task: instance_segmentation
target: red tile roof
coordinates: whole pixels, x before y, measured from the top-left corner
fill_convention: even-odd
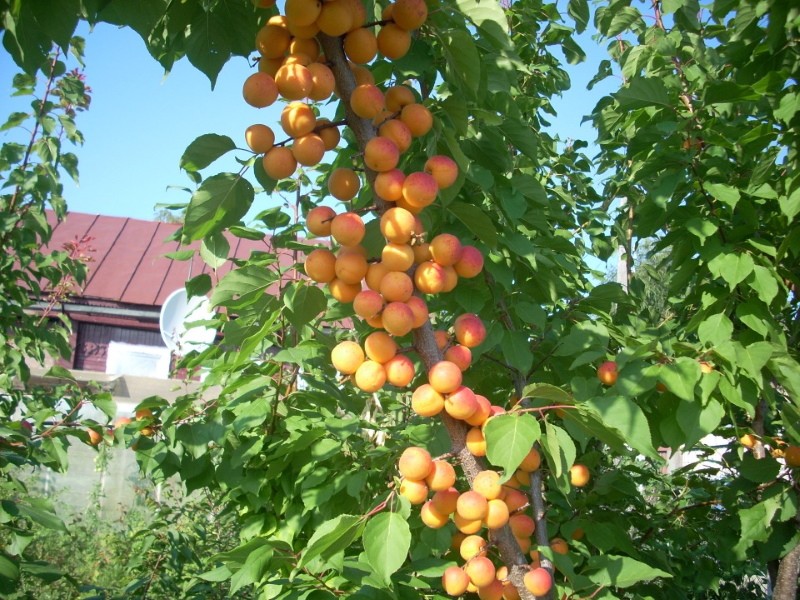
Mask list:
[[[48,216],[54,231],[48,249],[63,249],[64,244],[91,237],[89,244],[92,261],[89,265],[89,274],[81,296],[84,300],[107,301],[146,306],[161,306],[170,293],[183,286],[187,280],[202,273],[209,273],[215,281],[230,271],[233,266],[229,260],[214,273],[196,253],[191,260],[181,261],[169,259],[164,255],[178,250],[199,248],[199,242],[182,247],[175,241],[166,241],[180,226],[175,224],[119,217],[70,212],[62,222],[57,222],[52,212]],[[268,251],[268,238],[260,241],[247,240],[227,234],[230,247],[229,257],[247,259],[254,250]]]

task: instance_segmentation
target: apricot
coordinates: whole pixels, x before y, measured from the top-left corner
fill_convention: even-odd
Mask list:
[[[434,178],[430,175],[421,171],[411,173],[406,176],[402,188],[402,198],[409,204],[416,207],[423,208],[428,206],[433,203],[438,192],[438,187]],[[433,240],[431,243],[431,250],[433,255]],[[445,264],[437,260],[441,264]],[[451,262],[446,264],[454,264]]]
[[[390,119],[383,122],[378,129],[378,135],[391,139],[396,145],[401,154],[405,152],[411,146],[412,140],[411,132],[403,122],[397,119]]]
[[[365,119],[373,119],[378,116],[385,106],[384,96],[382,91],[374,84],[362,84],[355,87],[350,97],[350,106],[354,113],[358,116]]]
[[[103,438],[103,434],[91,428],[87,428],[86,431],[88,438],[88,443],[92,446],[98,446],[102,442]]]
[[[420,416],[429,417],[435,416],[443,410],[445,401],[444,396],[435,390],[431,385],[426,383],[421,385],[414,390],[411,400],[411,406],[413,411]]]
[[[364,347],[367,357],[379,363],[385,363],[397,355],[398,348],[397,344],[391,336],[384,332],[373,332],[366,337],[364,341]]]
[[[416,446],[412,446],[405,449],[402,453],[398,461],[398,469],[403,478],[421,481],[425,480],[434,467],[433,461],[429,452],[424,448]]]
[[[297,162],[291,150],[288,148],[280,146],[275,146],[265,154],[262,160],[262,164],[267,175],[273,179],[278,180],[287,178],[294,174],[297,167]]]
[[[538,470],[540,466],[541,462],[541,458],[540,454],[536,448],[531,448],[531,449],[523,460],[519,466],[519,469],[526,472],[532,472]]]
[[[442,290],[442,293],[446,293],[452,291],[457,286],[458,280],[458,276],[455,270],[451,265],[443,267],[444,278],[444,282]]]
[[[432,261],[425,261],[418,265],[414,275],[414,280],[416,287],[421,293],[428,294],[434,294],[439,293],[444,289],[445,281],[445,274],[442,266]]]
[[[416,98],[412,89],[404,85],[395,85],[386,90],[385,95],[385,100],[386,108],[393,113],[397,113],[405,106],[416,102]]]
[[[257,67],[259,72],[262,72],[267,74],[274,78],[279,68],[283,65],[284,57],[274,58],[261,57],[258,61]]]
[[[368,266],[366,259],[359,253],[351,253],[338,254],[335,264],[335,271],[336,277],[345,283],[350,284],[359,284],[366,274]]]
[[[486,330],[484,324],[478,316],[472,313],[466,313],[459,316],[454,323],[454,331],[457,342],[469,348],[473,348],[481,344],[484,340],[486,336]]]
[[[293,37],[289,45],[288,52],[289,56],[304,55],[308,60],[308,64],[313,63],[319,55],[320,51],[319,43],[313,38],[307,38]]]
[[[375,84],[375,80],[371,70],[364,66],[349,62],[348,64],[355,80],[356,86],[366,84]]]
[[[477,556],[468,561],[465,565],[464,569],[473,584],[478,588],[483,587],[488,585],[496,579],[496,570],[494,565],[489,557],[483,556]]]
[[[520,491],[512,488],[504,488],[504,497],[503,499],[507,506],[509,513],[513,513],[527,506],[529,503],[527,495]]]
[[[342,0],[331,0],[323,3],[320,13],[316,20],[316,24],[322,32],[332,37],[338,37],[343,35],[351,29],[353,24],[353,15],[349,3]]]
[[[741,445],[747,448],[751,448],[755,447],[758,442],[758,438],[754,435],[749,433],[743,435],[738,439]]]
[[[462,245],[459,239],[454,235],[447,233],[443,233],[434,237],[430,243],[430,250],[434,261],[443,266],[451,266],[460,260],[462,253]]]
[[[311,75],[312,86],[307,95],[311,100],[318,101],[324,101],[331,97],[335,87],[335,79],[332,71],[327,65],[317,62],[313,62],[306,66]]]
[[[356,315],[364,319],[368,319],[380,313],[384,304],[384,299],[379,293],[371,290],[361,290],[353,301],[353,309]]]
[[[453,266],[459,277],[472,278],[478,275],[483,270],[484,260],[482,253],[476,248],[470,245],[463,245],[461,257]]]
[[[408,357],[402,354],[397,354],[383,364],[386,374],[386,381],[393,386],[403,388],[408,386],[414,378],[415,372],[413,361]]]
[[[474,427],[479,427],[483,425],[491,414],[491,404],[487,398],[479,394],[475,394],[477,405],[476,411],[468,418],[464,419],[466,423]],[[445,355],[445,359],[449,359]]]
[[[333,150],[338,144],[341,138],[341,136],[337,126],[332,125],[328,119],[319,119],[315,128],[316,133],[324,140],[326,152],[327,151]]]
[[[446,594],[456,597],[462,595],[466,592],[470,582],[470,578],[463,569],[457,566],[451,566],[444,570],[442,577],[442,586]]]
[[[481,457],[486,455],[486,443],[484,435],[480,427],[473,427],[467,432],[465,444],[469,452],[474,456]]]
[[[255,40],[255,47],[262,57],[274,59],[281,57],[287,52],[291,41],[291,34],[286,28],[278,25],[268,23],[257,32]]]
[[[336,345],[332,351],[331,356],[331,361],[334,367],[340,372],[347,375],[353,374],[364,361],[364,352],[358,343],[353,341],[343,341]]]
[[[428,10],[425,0],[397,0],[394,4],[392,11],[392,20],[400,27],[408,31],[418,29],[427,20]]]
[[[366,143],[364,151],[364,161],[367,167],[377,172],[383,172],[391,170],[395,168],[399,162],[400,154],[396,144],[388,138],[378,136],[371,139]]]
[[[568,554],[568,544],[564,539],[556,537],[550,540],[550,547],[553,552],[564,555]]]
[[[331,208],[327,206],[317,206],[309,211],[306,220],[306,228],[313,236],[330,236],[330,226],[331,222],[336,215],[335,211]]]
[[[464,517],[457,512],[453,514],[453,521],[457,529],[462,533],[469,535],[477,533],[482,529],[483,525],[482,519],[468,519]]]
[[[451,487],[446,490],[441,490],[434,493],[431,500],[438,512],[449,515],[454,513],[456,510],[457,501],[460,494],[456,488]]]
[[[380,262],[376,263],[370,263],[365,280],[367,287],[371,290],[378,292],[380,291],[380,283],[385,275],[389,272],[388,268]]]
[[[503,600],[504,585],[500,580],[496,579],[489,584],[489,585],[478,588],[477,592],[479,600]]]
[[[414,289],[413,281],[405,272],[395,271],[390,271],[382,278],[380,286],[380,292],[388,302],[405,302],[412,296]],[[410,321],[413,322],[413,314],[410,314]]]
[[[553,582],[552,576],[549,571],[541,567],[537,567],[530,570],[524,575],[523,580],[526,589],[532,594],[538,597],[547,595],[552,588]]]
[[[357,295],[361,290],[360,284],[348,284],[336,278],[328,283],[328,288],[332,296],[338,301],[345,304],[352,303]]]
[[[516,480],[521,486],[525,487],[529,487],[531,480],[530,473],[522,470],[518,468],[513,475],[512,480]]]
[[[262,108],[270,106],[277,100],[278,90],[276,83],[272,76],[264,72],[257,72],[250,75],[245,81],[243,85],[243,95],[244,99],[248,104],[257,108]]]
[[[485,539],[478,535],[473,535],[475,534],[464,537],[459,546],[459,553],[463,560],[468,561],[478,556],[486,556],[488,545]]]
[[[488,500],[496,499],[500,497],[502,491],[502,487],[500,483],[500,475],[496,471],[490,470],[482,470],[474,478],[472,484],[472,489],[482,495]]]
[[[405,178],[405,174],[400,170],[395,168],[388,171],[378,173],[375,178],[374,183],[374,191],[383,200],[394,202],[402,197],[402,188]]]
[[[444,155],[436,155],[429,158],[424,165],[423,170],[432,176],[440,189],[445,189],[453,185],[457,179],[459,170],[457,165],[453,159]]]
[[[309,134],[315,129],[317,122],[315,114],[312,108],[304,102],[298,101],[294,101],[286,105],[282,110],[280,119],[282,128],[287,135],[296,138]]]
[[[515,513],[509,517],[508,524],[514,536],[518,538],[530,538],[533,534],[535,530],[535,522],[529,515],[522,513]]]
[[[784,449],[784,458],[785,462],[788,467],[795,468],[800,467],[800,446],[790,445]]]
[[[417,244],[412,247],[414,251],[415,257],[415,264],[420,264],[426,261],[432,260],[432,257],[430,253],[430,247],[429,243],[425,242],[426,243]]]
[[[327,283],[331,281],[335,278],[335,267],[336,257],[332,252],[326,249],[314,249],[306,258],[304,265],[304,269],[307,275],[313,280],[318,283]]]
[[[466,520],[482,520],[486,515],[488,508],[488,502],[486,498],[477,492],[471,490],[461,494],[457,502],[456,513]]]
[[[393,23],[388,23],[381,28],[377,35],[377,48],[379,53],[388,59],[393,60],[398,60],[407,54],[411,46],[412,40],[410,32],[400,27]]]
[[[450,339],[449,335],[446,330],[438,329],[434,331],[434,339],[436,343],[437,347],[440,351],[444,351],[450,343]]]
[[[444,407],[446,412],[455,419],[466,420],[478,410],[478,402],[474,393],[470,388],[464,386],[460,386],[451,393],[446,394]]]
[[[351,27],[349,31],[352,31],[356,29],[361,28],[367,23],[367,12],[362,0],[344,0],[349,7],[352,19]]]
[[[462,374],[459,368],[455,364],[448,361],[439,361],[430,368],[428,372],[428,381],[440,394],[450,394],[460,387],[462,382]]]
[[[347,212],[336,215],[331,223],[331,235],[335,241],[344,246],[357,246],[363,239],[366,232],[365,225],[362,219],[358,214],[351,212]]]
[[[378,45],[375,33],[370,29],[362,27],[351,31],[345,36],[343,44],[345,53],[348,59],[357,64],[366,64],[372,61],[376,56],[378,52]]]
[[[275,139],[273,130],[268,126],[260,124],[255,124],[248,127],[245,131],[245,140],[249,148],[254,152],[260,154],[268,152],[273,147]]]
[[[381,261],[390,271],[399,271],[406,272],[414,263],[414,253],[412,248],[407,244],[400,244],[389,242],[383,248],[381,252]]]
[[[589,468],[582,464],[576,463],[570,467],[569,473],[571,486],[580,487],[584,487],[590,481],[591,475]]]
[[[384,368],[380,363],[370,360],[365,360],[358,368],[354,375],[354,380],[357,387],[363,391],[368,393],[372,393],[382,388],[386,380],[386,374]]]
[[[445,460],[434,460],[432,468],[425,480],[428,486],[431,491],[444,491],[454,486],[456,479],[456,475],[455,470],[451,464]]]
[[[409,333],[413,327],[413,314],[410,308],[403,302],[395,301],[387,304],[382,314],[382,320],[385,330],[391,334],[400,337]]]
[[[414,137],[421,137],[427,134],[431,130],[433,123],[433,118],[431,113],[424,105],[417,103],[413,103],[403,107],[400,114],[400,118],[408,127]]]
[[[406,210],[401,208],[394,207],[389,209],[381,216],[380,223],[380,229],[383,236],[390,242],[400,244],[405,244],[409,242],[414,232],[416,221],[413,214]]]
[[[313,77],[311,71],[304,64],[295,63],[293,64],[285,64],[279,68],[275,76],[275,83],[281,96],[288,100],[299,100],[308,96],[313,88]]]
[[[510,517],[508,507],[504,501],[498,498],[488,500],[488,506],[487,515],[484,520],[488,529],[498,529],[506,525]]]
[[[618,368],[615,361],[605,361],[597,368],[597,376],[601,383],[606,386],[611,386],[617,381],[618,375]]]
[[[306,135],[295,139],[291,147],[291,152],[300,165],[309,166],[316,166],[321,162],[325,152],[325,145],[321,137],[313,133],[310,133]]]
[[[412,505],[423,504],[427,499],[428,493],[429,491],[424,481],[405,479],[403,479],[400,485],[399,491],[401,495],[407,498]]]
[[[412,327],[414,329],[421,327],[428,321],[429,315],[428,307],[424,300],[417,296],[413,296],[406,301],[406,305],[411,309],[413,318]]]
[[[424,503],[420,509],[420,517],[423,523],[430,528],[436,529],[444,527],[449,521],[449,515],[440,513],[432,502],[432,500],[429,500]]]
[[[361,182],[359,177],[353,169],[347,168],[337,168],[332,171],[328,179],[328,191],[337,199],[344,201],[350,200],[356,196],[359,190]]]

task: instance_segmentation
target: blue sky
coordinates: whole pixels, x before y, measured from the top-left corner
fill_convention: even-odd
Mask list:
[[[180,187],[192,187],[177,165],[186,146],[199,135],[210,132],[227,135],[244,148],[243,133],[247,126],[257,122],[273,125],[278,122],[280,108],[276,105],[267,109],[255,109],[245,104],[241,96],[242,82],[252,70],[245,58],[234,58],[224,67],[213,92],[207,78],[183,59],[165,76],[161,67],[148,53],[141,38],[131,30],[100,24],[90,32],[86,26],[78,33],[86,38],[86,82],[92,89],[91,108],[78,116],[78,127],[85,135],[86,143],[76,151],[79,160],[80,184],[76,186],[65,176],[65,196],[71,211],[152,219],[157,204],[186,202],[190,195]],[[607,54],[585,33],[579,39],[588,56],[587,62],[569,68],[573,88],[555,103],[560,116],[553,120],[553,130],[562,138],[593,140],[594,134],[589,124],[580,125],[581,118],[589,112],[600,97],[619,84],[609,79],[588,93],[585,86],[595,73],[599,62]],[[2,118],[13,110],[26,110],[29,99],[10,98],[10,81],[16,67],[5,52],[0,51],[0,93]],[[238,171],[238,164],[231,159],[218,161],[211,169]],[[268,201],[263,195],[256,200],[265,208]],[[0,142],[7,140],[8,132],[1,132]]]

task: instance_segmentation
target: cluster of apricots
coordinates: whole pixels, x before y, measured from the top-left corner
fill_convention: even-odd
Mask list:
[[[346,340],[335,346],[330,357],[335,368],[362,390],[371,394],[387,384],[407,388],[416,377],[414,361],[402,352],[398,339],[429,323],[426,296],[453,291],[460,278],[477,277],[485,266],[482,252],[447,232],[428,238],[418,214],[459,178],[457,163],[445,155],[431,155],[420,170],[406,173],[398,165],[415,138],[425,136],[433,127],[433,116],[407,84],[379,88],[367,66],[379,53],[392,61],[408,52],[412,31],[423,25],[428,15],[424,0],[397,0],[384,8],[380,22],[367,25],[364,7],[360,0],[287,0],[284,15],[272,17],[256,36],[256,47],[260,55],[258,71],[247,79],[242,92],[247,103],[260,108],[285,100],[279,123],[288,140],[276,144],[274,131],[266,125],[252,125],[245,133],[246,142],[255,153],[262,154],[264,171],[275,180],[292,176],[299,165],[314,166],[340,142],[339,124],[318,118],[313,104],[338,94],[336,80],[317,40],[338,37],[356,85],[348,98],[348,113],[371,124],[374,133],[363,146],[363,168],[336,168],[327,177],[327,190],[332,198],[348,203],[368,185],[381,208],[379,227],[385,241],[379,256],[371,261],[363,244],[367,227],[362,213],[319,205],[308,211],[305,225],[311,237],[330,237],[330,241],[308,253],[303,267],[310,279],[325,286],[336,301],[352,305],[354,314],[375,329],[360,341]],[[529,503],[521,487],[530,485],[530,473],[540,467],[540,455],[533,448],[511,480],[501,485],[499,473],[489,469],[478,474],[463,494],[456,489],[456,471],[448,460],[433,459],[425,448],[406,448],[398,463],[401,478],[398,493],[420,508],[421,520],[429,527],[443,527],[452,520],[459,531],[457,541],[464,565],[448,568],[442,579],[446,592],[457,596],[471,589],[484,598],[519,598],[505,567],[495,568],[492,547],[479,533],[509,526],[524,552],[530,552],[535,522],[524,510]],[[487,454],[482,427],[488,419],[504,410],[462,384],[462,374],[472,363],[472,349],[484,341],[487,329],[477,315],[469,313],[456,317],[451,331],[435,330],[435,339],[443,359],[428,369],[427,380],[413,391],[410,404],[417,415],[431,417],[444,413],[469,425],[468,447],[476,457]],[[533,552],[531,570],[525,574],[525,587],[537,596],[547,593],[554,584],[550,572],[539,565],[537,553]]]

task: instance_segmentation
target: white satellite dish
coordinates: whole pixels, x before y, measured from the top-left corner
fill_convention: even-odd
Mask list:
[[[159,317],[160,333],[165,344],[170,351],[179,355],[184,355],[191,351],[203,351],[213,342],[216,336],[216,329],[203,326],[191,326],[194,322],[210,320],[214,318],[214,312],[207,297],[203,296],[194,296],[189,298],[185,289],[180,287],[169,295],[162,306]]]

